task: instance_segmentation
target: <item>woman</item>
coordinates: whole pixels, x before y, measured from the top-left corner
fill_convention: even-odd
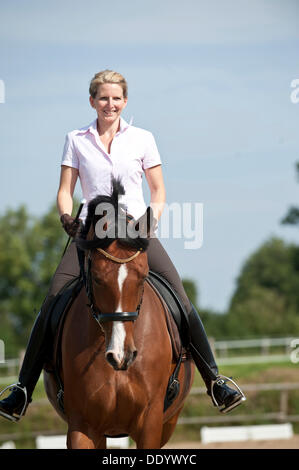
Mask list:
[[[125,189],[124,203],[129,213],[136,219],[144,213],[146,208],[142,192],[142,177],[144,172],[150,191],[154,218],[158,221],[162,213],[165,201],[165,191],[160,156],[153,135],[149,132],[126,123],[120,115],[127,104],[127,82],[121,75],[112,71],[106,70],[95,75],[90,84],[90,104],[96,110],[97,118],[92,124],[81,129],[72,131],[67,135],[62,159],[60,183],[57,198],[57,207],[63,227],[69,236],[75,236],[79,223],[72,218],[73,195],[78,176],[81,183],[83,195],[88,202],[100,193],[110,195],[111,176],[120,177]],[[25,391],[29,404],[36,383],[42,370],[47,351],[51,344],[48,332],[49,314],[51,302],[60,289],[71,279],[78,276],[80,272],[75,243],[71,243],[55,273],[49,291],[34,325],[27,348],[20,374],[18,386],[13,388],[11,394],[0,402],[0,414],[9,419],[13,416],[19,418],[25,403]],[[212,398],[214,404],[226,412],[236,407],[244,398],[242,393],[227,386],[224,380],[218,379],[218,369],[203,326],[197,312],[188,299],[179,276],[176,270],[157,237],[151,237],[148,250],[148,261],[150,269],[164,276],[180,296],[189,315],[192,356],[207,386],[207,392]],[[80,215],[84,221],[87,210],[87,203]]]

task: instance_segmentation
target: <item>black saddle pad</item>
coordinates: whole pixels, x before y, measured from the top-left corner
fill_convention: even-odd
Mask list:
[[[61,290],[56,296],[53,303],[51,307],[51,320],[50,327],[52,335],[55,336],[62,316],[66,309],[72,302],[78,294],[83,286],[83,282],[81,278],[77,277],[69,281]]]
[[[149,271],[148,280],[157,290],[160,294],[165,302],[174,319],[181,337],[182,342],[183,346],[187,346],[190,341],[189,324],[188,315],[182,302],[179,296],[174,290],[167,280],[160,275],[152,271]]]

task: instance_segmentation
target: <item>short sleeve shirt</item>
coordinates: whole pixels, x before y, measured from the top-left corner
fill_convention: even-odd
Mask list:
[[[87,201],[79,217],[84,220],[87,214],[87,206],[89,201],[99,195],[111,195],[111,177],[120,178],[125,190],[125,194],[120,200],[126,207],[128,212],[136,219],[146,211],[142,187],[142,179],[144,170],[161,164],[161,160],[154,137],[151,132],[128,124],[124,119],[120,117],[120,128],[114,137],[110,149],[110,155],[106,150],[97,131],[97,119],[88,126],[67,133],[61,164],[78,169],[83,196]]]

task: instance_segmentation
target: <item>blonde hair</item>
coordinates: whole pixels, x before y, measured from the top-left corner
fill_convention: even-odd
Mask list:
[[[89,92],[91,97],[95,99],[99,85],[107,83],[111,83],[120,85],[122,87],[123,93],[124,98],[127,98],[128,92],[128,88],[127,83],[124,77],[120,73],[110,70],[105,70],[95,74],[93,78],[90,83]]]

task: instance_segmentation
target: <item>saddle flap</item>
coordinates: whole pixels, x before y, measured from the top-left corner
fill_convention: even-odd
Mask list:
[[[172,314],[167,317],[167,323],[172,330],[177,329],[179,334],[180,339],[180,343],[185,347],[189,346],[190,340],[190,335],[189,322],[188,315],[181,300],[178,295],[174,290],[167,280],[160,275],[154,272],[150,271],[147,280],[155,289],[156,291],[163,300],[167,306],[167,310]],[[176,329],[174,326],[175,323]]]

